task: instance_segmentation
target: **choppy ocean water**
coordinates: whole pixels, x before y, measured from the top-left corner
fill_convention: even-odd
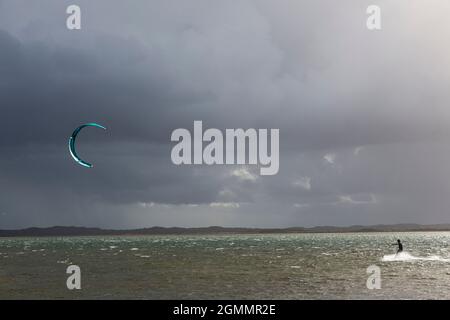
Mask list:
[[[450,232],[409,232],[403,233],[307,234],[227,235],[98,237],[0,238],[0,299],[271,299],[450,299]],[[81,290],[68,290],[66,286],[66,268],[73,263],[81,268]],[[381,273],[381,289],[369,290],[365,284],[369,275],[366,271],[370,265],[379,266]],[[397,237],[402,240],[405,252],[395,256]]]

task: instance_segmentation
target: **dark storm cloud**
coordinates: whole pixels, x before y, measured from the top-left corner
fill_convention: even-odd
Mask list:
[[[156,79],[157,71],[153,69],[152,74],[142,75],[133,63],[117,67],[113,57],[104,56],[105,61],[90,53],[68,48],[46,48],[41,43],[30,45],[24,44],[2,31],[0,38],[2,49],[1,59],[2,71],[2,99],[4,114],[10,120],[2,128],[2,144],[53,143],[77,124],[88,119],[97,119],[117,129],[122,134],[115,139],[138,139],[166,141],[169,131],[163,132],[161,130],[158,111],[181,103],[181,99],[190,97],[172,97],[170,92],[161,91],[164,86],[162,78]],[[113,44],[110,49],[127,47],[129,56],[132,56],[134,48],[127,42]],[[16,126],[19,122],[23,130],[17,130]],[[145,104],[150,102],[154,107]],[[14,135],[14,139],[9,138]]]
[[[2,114],[0,130],[0,227],[17,227],[35,225],[72,224],[117,227],[139,227],[151,225],[197,225],[214,224],[272,226],[407,222],[445,222],[450,177],[447,168],[450,113],[448,109],[450,71],[447,38],[450,29],[442,8],[449,5],[436,1],[435,10],[424,4],[413,10],[406,1],[383,2],[383,31],[370,33],[365,27],[365,9],[369,3],[318,1],[241,1],[237,3],[222,1],[132,1],[79,1],[82,11],[82,31],[68,31],[65,27],[65,9],[69,2],[45,0],[38,4],[27,1],[0,1],[0,102]],[[192,130],[193,120],[203,120],[204,127],[227,128],[280,128],[280,173],[272,177],[260,177],[256,168],[231,166],[200,167],[174,166],[170,159],[170,133],[180,126]],[[109,127],[106,132],[86,128],[80,135],[79,153],[96,166],[91,171],[79,167],[71,160],[67,150],[67,138],[78,124],[93,121]]]

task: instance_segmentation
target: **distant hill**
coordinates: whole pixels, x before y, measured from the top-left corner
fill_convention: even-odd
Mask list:
[[[361,232],[396,232],[419,231],[450,231],[450,224],[421,225],[417,224],[396,224],[394,225],[379,225],[363,226],[357,225],[345,227],[327,226],[321,226],[306,228],[302,227],[280,228],[239,228],[215,226],[198,228],[164,227],[155,227],[139,229],[123,230],[110,230],[97,228],[56,226],[47,228],[30,228],[18,230],[0,230],[0,237],[33,237],[56,236],[71,236],[132,235],[168,235],[173,234],[177,235],[188,234],[254,234],[281,233],[338,233]]]

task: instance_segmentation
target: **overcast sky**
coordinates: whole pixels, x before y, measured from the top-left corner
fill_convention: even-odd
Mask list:
[[[270,227],[396,223],[450,223],[450,2],[446,0],[345,1],[323,0],[262,0],[216,1],[207,0],[121,1],[0,0],[0,228],[63,225],[93,226],[111,228],[137,228],[153,226],[207,226],[212,225]],[[260,176],[258,166],[175,166],[171,161],[171,132],[177,128],[193,129],[193,120],[201,120],[206,128],[280,128],[280,170],[276,176]],[[68,137],[77,126],[87,122],[96,122],[108,127],[107,131],[90,128],[80,134],[78,153],[95,167],[87,170],[72,160],[67,147]],[[371,4],[379,4],[382,11],[382,31],[369,31],[366,27],[366,7]],[[69,32],[66,27],[66,7],[77,3],[82,9],[82,30]]]

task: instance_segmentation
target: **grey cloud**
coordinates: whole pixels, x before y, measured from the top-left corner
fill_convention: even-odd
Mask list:
[[[0,5],[0,106],[2,113],[0,132],[0,213],[0,227],[24,227],[34,225],[72,224],[117,227],[139,227],[151,225],[194,225],[212,224],[270,226],[410,222],[446,222],[448,181],[449,95],[450,66],[448,60],[450,45],[444,40],[450,36],[449,22],[443,13],[450,5],[436,0],[435,5],[419,4],[414,9],[405,1],[382,1],[384,30],[372,33],[365,30],[365,3],[320,1],[217,1],[78,1],[84,13],[82,31],[71,32],[65,29],[65,7],[70,1],[44,1],[36,2],[3,0]],[[174,166],[170,160],[170,135],[173,129],[182,127],[192,130],[193,120],[203,120],[205,127],[226,128],[280,128],[280,172],[277,176],[247,179],[231,174],[240,166]],[[77,125],[92,120],[108,127],[108,131],[85,130],[80,136],[79,152],[96,165],[92,171],[77,167],[67,152],[67,138]],[[292,182],[303,177],[311,178],[311,187],[296,188]],[[332,166],[322,159],[326,154],[337,154]],[[240,203],[236,206],[210,206],[211,203]],[[330,205],[345,196],[348,205]],[[257,168],[249,166],[244,169],[257,176]],[[372,194],[377,201],[366,205]],[[155,203],[146,208],[138,203]],[[356,156],[355,147],[364,147]]]

